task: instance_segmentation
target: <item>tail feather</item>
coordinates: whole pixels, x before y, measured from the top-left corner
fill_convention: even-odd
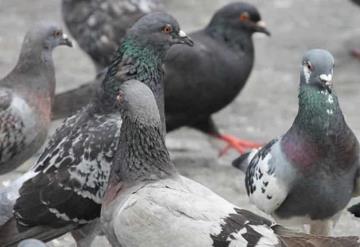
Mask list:
[[[13,217],[13,208],[16,200],[19,196],[19,190],[23,183],[27,180],[36,175],[36,173],[32,171],[29,171],[10,183],[11,184],[7,186],[0,189],[0,226],[1,226],[7,222],[7,221]]]
[[[274,226],[273,228],[275,232],[279,237],[283,245],[287,247],[331,247],[360,247],[360,239],[358,236],[338,237],[331,237],[314,235],[294,232],[283,227],[279,226]]]
[[[357,204],[356,204],[347,209],[348,211],[356,217],[360,217],[360,203],[359,203]]]
[[[0,227],[0,246],[5,247],[14,247],[18,245],[21,241],[29,238],[36,239],[46,242],[52,240],[61,236],[77,228],[79,225],[72,224],[59,228],[52,228],[45,226],[39,226],[33,227],[23,232],[19,232],[17,227],[15,218],[13,218],[4,225]]]
[[[237,158],[232,162],[232,164],[235,168],[239,169],[243,172],[245,173],[252,159],[257,152],[259,150],[255,149],[251,151],[243,154]]]

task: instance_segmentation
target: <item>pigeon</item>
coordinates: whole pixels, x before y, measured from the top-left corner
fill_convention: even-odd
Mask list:
[[[97,70],[99,72],[112,63],[113,55],[125,34],[127,29],[137,20],[144,15],[156,10],[163,10],[160,0],[62,0],[62,15],[65,23],[71,34],[75,39],[79,45],[91,58],[94,63]]]
[[[245,185],[251,202],[264,212],[270,214],[279,222],[290,225],[310,224],[310,233],[315,234],[328,235],[339,217],[341,212],[352,197],[360,194],[359,177],[360,172],[359,159],[359,144],[354,134],[345,121],[338,99],[332,85],[334,58],[328,51],[320,49],[313,49],[305,53],[302,62],[299,95],[299,109],[296,117],[290,129],[283,135],[271,141],[259,150],[255,150],[241,156],[233,162],[234,166],[246,171]]]
[[[165,63],[166,70],[165,77],[165,95],[166,127],[169,132],[184,126],[192,127],[224,141],[230,145],[219,154],[224,154],[228,148],[232,147],[242,153],[250,148],[259,147],[259,145],[250,141],[240,140],[230,135],[220,133],[211,116],[232,102],[244,86],[252,70],[254,62],[254,47],[252,36],[256,31],[270,35],[256,7],[250,4],[241,2],[234,2],[223,7],[216,12],[209,23],[205,28],[190,34],[196,44],[192,48],[178,45],[171,48],[167,55]],[[55,100],[55,114],[56,118],[67,116],[68,112],[72,112],[87,103],[89,92],[94,85],[87,85],[57,96]]]
[[[46,244],[41,241],[40,241],[36,239],[27,239],[22,241],[21,241],[18,246],[19,247],[46,247]]]
[[[170,46],[176,44],[194,45],[192,40],[181,30],[176,20],[171,16],[162,12],[153,12],[139,19],[128,32],[118,51],[96,96],[90,104],[73,116],[67,119],[52,137],[36,164],[29,172],[24,174],[25,179],[20,177],[14,187],[0,198],[12,197],[12,201],[0,201],[0,209],[6,205],[13,206],[14,215],[1,217],[8,218],[0,229],[0,246],[13,245],[25,238],[37,238],[43,241],[50,240],[72,230],[76,230],[73,235],[79,246],[88,246],[97,230],[93,223],[100,215],[101,204],[107,185],[114,153],[117,148],[122,120],[116,104],[118,88],[124,82],[131,80],[136,80],[148,85],[157,97],[157,105],[162,114],[163,130],[165,134],[165,126],[163,100],[163,76],[162,63]],[[83,233],[84,229],[91,231]]]
[[[255,247],[266,246],[283,247],[302,246],[360,246],[359,237],[331,238],[292,233],[267,219],[233,205],[204,186],[179,174],[170,159],[169,153],[166,148],[162,128],[162,121],[152,92],[145,84],[135,81],[127,81],[121,85],[118,97],[119,110],[122,116],[122,123],[119,140],[118,148],[116,152],[108,185],[101,209],[101,222],[106,236],[112,246],[133,247],[146,247],[150,246],[163,247],[173,246],[190,247],[220,247],[227,246],[238,247],[251,246]]]
[[[71,42],[66,36],[58,25],[50,23],[39,23],[28,31],[25,36],[18,61],[16,65],[10,73],[0,80],[0,175],[15,169],[21,165],[35,153],[42,146],[46,139],[49,126],[51,122],[51,108],[55,91],[55,70],[52,57],[52,52],[55,47],[62,45],[72,46]]]

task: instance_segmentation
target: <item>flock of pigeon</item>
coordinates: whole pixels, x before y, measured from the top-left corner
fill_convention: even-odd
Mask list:
[[[291,247],[360,246],[360,236],[331,237],[331,231],[351,198],[360,195],[360,177],[359,142],[346,122],[332,83],[335,60],[327,50],[313,49],[306,52],[301,61],[298,113],[292,125],[286,133],[263,146],[222,133],[210,116],[231,103],[244,86],[253,66],[254,58],[253,33],[258,32],[270,35],[256,7],[248,3],[236,2],[224,6],[215,13],[206,27],[187,36],[173,17],[166,13],[160,0],[63,0],[63,16],[67,27],[82,49],[87,52],[94,62],[98,75],[94,81],[77,89],[55,96],[55,74],[52,56],[53,49],[60,45],[73,46],[58,24],[42,23],[31,29],[25,36],[17,65],[11,72],[0,81],[0,175],[14,170],[35,153],[44,144],[51,119],[67,117],[51,137],[37,161],[30,170],[0,190],[0,246],[46,246],[42,241],[47,242],[70,232],[78,246],[90,246],[96,236],[105,235],[112,246],[131,247],[165,247],[169,246],[190,247],[246,247],[284,246]],[[228,146],[221,154],[231,147],[242,153],[232,164],[245,173],[245,187],[251,202],[275,219],[277,223],[234,205],[197,182],[180,175],[171,160],[164,140],[166,133],[183,126],[189,126],[226,142]],[[310,225],[310,234],[297,232],[285,227]],[[348,209],[356,216],[360,217],[360,204]]]

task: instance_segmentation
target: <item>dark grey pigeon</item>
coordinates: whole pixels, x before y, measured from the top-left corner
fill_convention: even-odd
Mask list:
[[[207,27],[190,35],[196,42],[193,48],[182,46],[174,46],[169,51],[165,63],[166,70],[165,85],[165,91],[166,119],[167,131],[172,131],[184,126],[192,127],[224,141],[241,153],[249,148],[258,147],[255,143],[244,141],[228,135],[221,134],[213,120],[211,115],[225,107],[235,99],[244,86],[252,70],[254,62],[254,47],[252,36],[255,32],[261,32],[270,35],[265,27],[258,10],[252,4],[237,2],[227,5],[216,12]],[[55,118],[63,117],[87,103],[89,91],[94,91],[95,85],[89,85],[58,95],[55,100]]]
[[[34,167],[15,182],[13,191],[8,189],[0,197],[11,199],[10,203],[6,200],[0,201],[2,205],[13,205],[15,198],[14,214],[9,216],[5,215],[1,218],[8,218],[7,222],[0,228],[0,246],[16,243],[25,238],[36,238],[46,241],[50,240],[67,232],[76,229],[73,235],[80,246],[89,246],[97,230],[93,223],[100,215],[100,208],[110,173],[114,152],[117,148],[122,120],[117,108],[118,87],[126,81],[133,80],[139,81],[149,86],[156,96],[157,106],[160,109],[164,132],[165,128],[163,101],[163,76],[162,63],[167,50],[174,44],[183,44],[192,45],[192,41],[180,29],[176,20],[168,14],[159,12],[154,12],[141,18],[128,32],[118,51],[96,96],[85,108],[66,120],[53,136]]]
[[[71,43],[58,25],[46,23],[41,23],[30,29],[25,36],[17,64],[9,74],[0,80],[0,175],[15,169],[22,164],[34,154],[43,144],[46,139],[47,133],[51,120],[51,108],[53,101],[55,90],[55,71],[52,56],[52,52],[54,48],[60,45],[64,45],[71,46]]]
[[[234,205],[219,196],[204,186],[179,174],[171,161],[166,147],[162,129],[162,122],[155,99],[150,89],[145,85],[136,81],[127,81],[121,85],[118,100],[123,122],[121,127],[118,150],[115,155],[108,187],[104,199],[101,211],[101,221],[105,234],[112,246],[130,247],[166,247],[170,246],[193,247],[242,247],[246,246],[259,247],[297,247],[360,246],[359,237],[335,238],[330,238],[294,233],[266,219]]]
[[[360,194],[359,176],[360,172],[359,159],[359,144],[354,134],[346,123],[335,92],[332,83],[334,60],[333,56],[327,51],[319,49],[309,50],[304,56],[301,66],[299,101],[299,110],[294,122],[290,129],[282,136],[273,140],[259,150],[243,156],[234,161],[234,165],[246,170],[246,177],[245,182],[248,195],[250,199],[258,208],[271,215],[279,222],[297,225],[310,224],[310,233],[315,234],[327,235],[340,216],[341,212],[353,196]]]
[[[64,21],[70,32],[83,50],[90,56],[94,63],[98,72],[102,70],[106,67],[111,64],[113,55],[120,43],[121,39],[125,36],[126,30],[130,27],[141,17],[146,14],[156,10],[161,10],[162,6],[159,0],[62,0],[62,13]]]

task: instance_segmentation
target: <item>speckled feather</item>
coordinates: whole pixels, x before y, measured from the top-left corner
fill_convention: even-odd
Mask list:
[[[64,21],[73,37],[75,38],[79,45],[92,59],[99,71],[111,64],[113,56],[120,43],[121,39],[125,36],[126,30],[138,19],[145,14],[155,10],[160,10],[162,7],[159,0],[62,0],[62,13]]]

